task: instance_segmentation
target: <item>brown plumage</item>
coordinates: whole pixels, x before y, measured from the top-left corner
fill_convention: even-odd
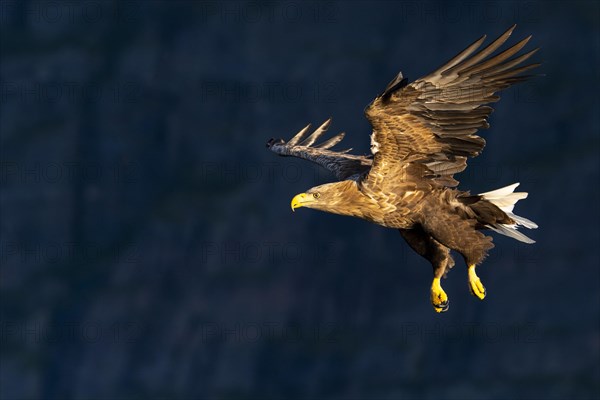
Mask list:
[[[487,104],[499,101],[498,92],[531,76],[522,74],[540,64],[521,65],[538,50],[517,55],[532,37],[524,39],[496,55],[492,54],[504,44],[514,30],[513,26],[481,51],[475,53],[485,39],[485,35],[432,73],[409,84],[400,72],[366,109],[365,113],[373,128],[371,139],[371,157],[347,154],[351,149],[340,151],[329,150],[344,138],[343,132],[319,145],[314,145],[331,124],[329,119],[308,137],[310,124],[288,141],[271,139],[267,144],[271,151],[283,156],[294,156],[310,160],[330,170],[341,181],[314,187],[292,199],[292,208],[307,207],[338,214],[358,217],[386,227],[398,229],[411,248],[431,262],[434,268],[434,280],[431,287],[431,300],[437,312],[448,310],[448,299],[438,280],[455,264],[449,250],[454,250],[463,256],[469,268],[469,283],[472,293],[481,299],[485,296],[485,289],[475,272],[475,267],[482,261],[493,246],[491,237],[481,231],[489,229],[527,243],[534,242],[517,230],[517,226],[536,228],[535,223],[511,213],[515,203],[526,197],[527,193],[514,193],[517,184],[475,196],[455,188],[459,183],[453,176],[466,168],[467,159],[479,155],[485,145],[485,140],[476,134],[478,130],[490,127],[487,120],[492,110]]]

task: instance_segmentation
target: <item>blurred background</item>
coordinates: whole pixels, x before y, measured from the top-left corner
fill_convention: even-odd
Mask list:
[[[0,1],[0,351],[0,397],[4,399],[169,398],[198,399],[557,398],[600,398],[599,190],[599,3],[590,1],[460,2],[352,2],[80,1],[5,1]],[[539,223],[540,229],[528,232],[538,243],[530,246],[501,236],[479,272],[489,294],[482,303],[470,295],[462,259],[443,282],[450,299],[450,311],[438,316],[429,304],[430,265],[410,250],[398,233],[358,220],[302,209],[292,215],[289,204],[293,195],[334,178],[304,161],[277,157],[264,147],[269,137],[289,138],[309,122],[316,125],[333,116],[331,133],[348,132],[344,144],[358,154],[369,152],[369,127],[362,110],[400,70],[410,81],[432,71],[483,34],[493,39],[517,22],[510,44],[533,34],[529,48],[542,47],[534,57],[546,75],[506,91],[491,118],[486,150],[459,176],[461,187],[479,193],[517,182],[531,195],[515,211]]]

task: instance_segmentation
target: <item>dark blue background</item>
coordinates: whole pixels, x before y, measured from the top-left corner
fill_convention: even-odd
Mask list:
[[[0,254],[1,322],[0,397],[5,398],[437,398],[591,398],[600,396],[598,131],[599,4],[591,1],[461,2],[327,2],[247,3],[128,1],[41,2],[8,0],[0,2],[0,156]],[[460,177],[461,187],[478,193],[518,182],[531,194],[515,210],[540,224],[531,246],[502,237],[479,271],[489,295],[482,303],[468,294],[465,265],[459,262],[444,283],[451,302],[449,313],[437,315],[429,304],[430,265],[410,251],[397,232],[356,220],[303,209],[292,215],[289,204],[293,195],[333,178],[301,160],[279,158],[264,149],[268,137],[289,137],[309,122],[317,125],[332,115],[334,132],[347,131],[346,145],[367,153],[369,128],[362,109],[400,69],[411,80],[428,73],[483,34],[496,36],[517,22],[511,43],[531,34],[546,76],[508,90],[492,115],[486,150]]]

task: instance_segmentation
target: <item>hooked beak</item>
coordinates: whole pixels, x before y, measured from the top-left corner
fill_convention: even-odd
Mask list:
[[[295,211],[296,208],[299,208],[304,206],[308,203],[312,202],[312,196],[309,195],[305,193],[301,193],[297,195],[292,199],[291,204],[292,211]]]

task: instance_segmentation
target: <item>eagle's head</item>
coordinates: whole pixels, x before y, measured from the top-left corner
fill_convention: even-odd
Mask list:
[[[298,208],[305,207],[333,213],[347,215],[351,212],[352,202],[352,195],[355,190],[356,183],[353,181],[342,181],[315,186],[304,193],[297,194],[291,201],[291,207],[293,211]]]

